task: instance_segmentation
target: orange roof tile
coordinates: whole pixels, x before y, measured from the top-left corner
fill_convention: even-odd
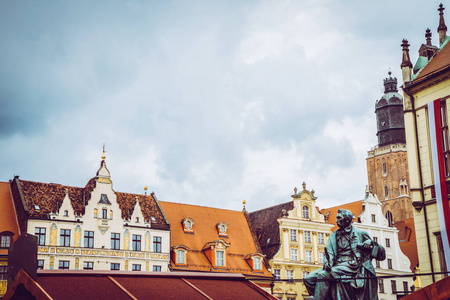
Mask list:
[[[12,242],[13,244],[20,234],[19,226],[11,192],[10,190],[10,186],[8,182],[0,182],[0,233],[7,231],[11,232],[14,234],[12,238]],[[1,249],[0,253],[7,253],[9,249]]]
[[[427,79],[427,78],[432,76],[450,67],[450,46],[448,42],[430,61],[420,72],[416,78],[411,83],[414,84],[422,81]]]
[[[160,204],[171,226],[171,247],[184,245],[188,247],[189,251],[187,257],[187,270],[194,270],[211,271],[211,264],[202,250],[206,244],[221,239],[230,245],[227,251],[227,268],[226,272],[232,272],[250,275],[273,276],[263,265],[263,272],[254,272],[244,259],[246,255],[259,252],[258,245],[254,242],[254,238],[244,212],[193,205],[160,201]],[[215,225],[222,222],[228,223],[228,237],[219,236]],[[194,220],[193,229],[193,233],[188,233],[184,232],[182,221],[186,218],[190,218]],[[214,269],[215,272],[220,270]]]
[[[336,219],[337,211],[340,209],[346,209],[351,211],[355,217],[356,219],[362,212],[362,202],[363,200],[353,202],[344,204],[334,207],[323,209],[319,211],[326,217],[329,211],[328,219],[328,223],[336,225],[332,228],[332,232],[339,228],[336,224]]]

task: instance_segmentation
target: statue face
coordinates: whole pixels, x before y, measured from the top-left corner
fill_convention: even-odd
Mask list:
[[[351,223],[352,219],[350,218],[344,213],[340,211],[338,211],[338,213],[336,217],[336,223],[339,227],[340,228],[344,228],[348,227]]]

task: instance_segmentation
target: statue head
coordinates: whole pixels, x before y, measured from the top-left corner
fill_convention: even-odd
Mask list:
[[[351,224],[353,220],[353,215],[351,211],[346,209],[339,209],[336,218],[336,223],[339,227],[340,228],[346,228],[351,225]]]

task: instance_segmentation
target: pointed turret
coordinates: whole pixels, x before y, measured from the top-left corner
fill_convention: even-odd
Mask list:
[[[439,5],[439,9],[438,9],[440,17],[439,24],[437,31],[439,35],[439,41],[440,47],[446,38],[447,27],[445,24],[444,15],[443,11],[445,10],[442,3]]]
[[[409,51],[409,47],[408,40],[404,39],[403,38],[402,45],[402,61],[401,65],[402,73],[403,83],[411,81],[410,80],[411,71],[412,67],[412,64],[410,60]]]

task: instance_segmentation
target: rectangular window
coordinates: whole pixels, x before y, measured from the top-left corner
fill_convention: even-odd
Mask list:
[[[118,233],[111,233],[111,249],[115,250],[119,250],[120,248],[120,234]]]
[[[297,241],[297,239],[296,230],[291,229],[290,232],[290,240],[293,241]]]
[[[44,269],[44,260],[38,260],[37,263],[37,269]]]
[[[160,237],[155,236],[154,238],[153,236],[153,252],[161,253],[161,242],[162,238]]]
[[[310,273],[311,272],[304,271],[303,274],[303,278],[307,277]]]
[[[324,263],[324,252],[319,252],[319,263]]]
[[[177,250],[177,264],[186,264],[185,257],[185,251],[183,250]]]
[[[293,282],[293,270],[287,270],[286,273],[286,278],[289,282]]]
[[[107,209],[103,208],[105,209],[102,209],[102,217],[103,219],[107,219]]]
[[[132,264],[132,271],[141,271],[141,265],[139,264]]]
[[[380,261],[378,260],[376,260],[376,268],[380,268]]]
[[[111,263],[111,270],[120,270],[120,264],[118,263]]]
[[[389,259],[388,257],[387,261],[388,265],[388,269],[392,269],[392,259]]]
[[[371,214],[372,222],[375,223],[376,221],[376,215],[375,214]]]
[[[8,280],[9,277],[8,266],[0,266],[0,280]]]
[[[83,269],[86,270],[93,270],[93,268],[94,262],[84,262],[83,265]]]
[[[305,233],[305,243],[311,243],[311,233],[312,232],[308,231],[303,232]]]
[[[298,259],[298,253],[297,249],[291,249],[291,260],[293,260],[297,261]]]
[[[397,292],[396,282],[395,280],[391,280],[391,289],[393,294],[396,294]]]
[[[404,281],[403,282],[403,288],[404,292],[408,292],[409,288],[408,286],[408,282]]]
[[[275,280],[280,280],[281,278],[281,270],[279,269],[274,269],[274,272]]]
[[[318,235],[318,243],[321,244],[325,244],[324,238],[324,234],[323,232],[319,232]]]
[[[153,267],[153,271],[156,272],[161,272],[161,266],[155,265]]]
[[[0,248],[9,248],[11,245],[11,235],[5,235],[1,236]]]
[[[312,262],[312,251],[310,250],[306,250],[305,252],[306,262]]]
[[[60,232],[60,246],[70,247],[70,230],[66,229],[61,229]]]
[[[141,251],[141,235],[132,235],[132,247],[133,251]]]
[[[216,266],[225,266],[224,259],[224,252],[222,251],[216,251]]]
[[[447,115],[446,102],[445,100],[440,102],[441,128],[442,143],[444,160],[445,171],[446,177],[450,177],[450,156],[449,139]]]
[[[378,281],[379,293],[383,293],[385,292],[384,289],[384,283],[383,279],[378,279]]]
[[[386,243],[386,246],[387,248],[390,247],[390,239],[388,238],[385,239]]]
[[[84,247],[87,248],[93,248],[94,246],[94,232],[92,231],[85,231],[84,234]]]
[[[45,245],[45,242],[46,228],[35,227],[35,235],[36,235],[38,239],[37,244],[43,246]]]
[[[373,237],[373,241],[378,242],[378,237]]]
[[[67,269],[68,271],[69,267],[69,261],[59,261],[59,269],[64,269],[62,270]]]
[[[261,258],[259,257],[254,257],[254,269],[257,270],[262,270]]]

